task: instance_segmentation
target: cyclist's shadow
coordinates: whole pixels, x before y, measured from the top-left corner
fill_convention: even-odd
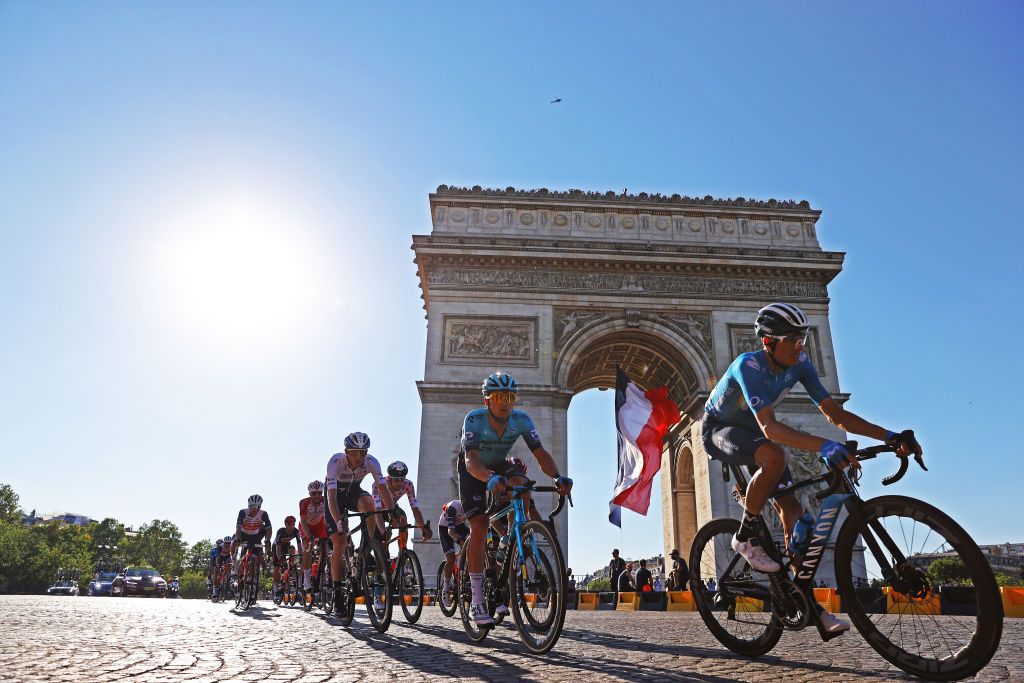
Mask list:
[[[228,612],[237,617],[244,617],[256,620],[269,620],[282,616],[275,611],[270,613],[261,606],[255,605],[246,610],[240,610],[233,607]]]

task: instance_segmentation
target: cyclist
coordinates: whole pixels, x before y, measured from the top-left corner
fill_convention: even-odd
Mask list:
[[[544,472],[553,478],[560,493],[568,493],[572,487],[572,480],[561,475],[552,457],[543,447],[538,433],[530,417],[524,412],[513,409],[518,393],[518,382],[508,374],[498,371],[487,377],[482,385],[484,407],[471,411],[464,420],[458,464],[460,497],[471,530],[468,549],[468,570],[471,582],[473,619],[477,625],[493,625],[494,621],[484,604],[483,586],[484,552],[489,519],[487,515],[486,493],[490,491],[498,495],[504,492],[506,484],[518,485],[526,482],[525,477],[505,460],[518,438],[522,437]],[[522,498],[527,506],[530,502],[528,494]]]
[[[262,509],[263,498],[258,494],[253,494],[248,498],[247,507],[239,511],[236,524],[236,532],[232,540],[230,551],[231,563],[231,577],[237,576],[237,559],[236,554],[240,544],[252,545],[258,557],[262,557],[264,547],[269,557],[272,526],[267,512]],[[263,547],[259,545],[261,538],[264,543]]]
[[[921,453],[921,447],[908,431],[898,434],[871,423],[841,407],[825,390],[809,357],[804,351],[809,325],[804,311],[789,303],[772,303],[759,310],[755,322],[755,332],[764,348],[739,355],[713,390],[706,404],[701,430],[703,446],[710,457],[731,464],[746,465],[752,474],[743,503],[744,511],[740,528],[732,540],[732,547],[758,572],[775,572],[782,568],[758,545],[756,536],[761,510],[775,487],[783,488],[794,483],[782,446],[818,452],[821,460],[830,466],[861,466],[842,443],[808,434],[778,421],[773,410],[796,384],[800,383],[828,421],[839,429],[892,443],[903,453]],[[772,501],[782,519],[787,545],[795,523],[804,511],[795,495],[788,494]],[[848,622],[823,611],[821,618],[826,630],[834,633],[850,629]]]
[[[425,527],[423,517],[420,511],[416,497],[414,483],[408,477],[408,468],[403,461],[394,461],[387,468],[386,486],[389,491],[396,506],[399,500],[404,496],[408,496],[408,501],[413,513],[416,525],[422,527],[422,536],[424,541],[430,540],[432,533],[430,529]],[[378,490],[375,486],[372,491],[376,509],[382,509],[384,505]],[[403,528],[399,533],[399,547],[403,549],[407,546],[408,530]],[[397,524],[403,526],[407,524],[407,518],[403,509],[398,508],[397,515]]]
[[[320,542],[328,538],[325,516],[326,507],[323,495],[323,482],[316,480],[309,483],[307,489],[309,496],[299,501],[299,510],[300,548],[302,556],[302,563],[304,588],[307,592],[312,589],[311,571],[313,542]]]
[[[292,555],[294,551],[290,543],[299,537],[299,531],[296,527],[296,517],[289,515],[284,520],[285,526],[277,530],[274,538],[272,555],[273,569],[273,584],[279,593],[283,587],[279,585],[281,574],[281,568],[287,561],[288,556]]]
[[[377,510],[373,497],[360,488],[361,481],[370,474],[386,508],[394,508],[394,503],[377,459],[368,453],[370,439],[364,432],[353,432],[344,439],[344,452],[332,455],[327,466],[328,512],[326,520],[334,551],[331,556],[331,568],[335,591],[336,608],[340,611],[344,609],[340,578],[343,574],[346,546],[348,534],[348,519],[344,511],[369,513]],[[364,532],[379,540],[383,540],[382,527],[374,514],[366,517],[366,527]]]
[[[447,561],[445,565],[443,580],[443,589],[446,593],[451,587],[452,575],[456,560],[456,544],[461,546],[469,535],[470,531],[460,498],[456,498],[443,505],[441,515],[438,521],[438,531],[440,544]]]

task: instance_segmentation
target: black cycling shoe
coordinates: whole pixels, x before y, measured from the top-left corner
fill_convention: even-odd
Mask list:
[[[339,614],[343,612],[346,606],[343,594],[343,590],[339,588],[335,588],[334,593],[334,605],[335,609]]]

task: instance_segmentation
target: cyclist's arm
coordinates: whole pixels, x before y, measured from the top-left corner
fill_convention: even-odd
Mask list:
[[[473,450],[467,450],[465,455],[466,467],[467,471],[476,479],[486,482],[493,473],[479,459],[480,452],[477,448]]]
[[[341,514],[337,500],[337,465],[335,457],[332,457],[328,464],[326,476],[326,489],[325,494],[327,498],[327,511],[337,525],[340,520]],[[341,528],[339,524],[338,528]]]
[[[395,508],[395,502],[387,485],[387,481],[382,472],[378,463],[374,460],[368,461],[369,465],[368,469],[371,476],[374,480],[377,490],[380,494],[381,500],[385,508]]]
[[[538,447],[533,453],[542,471],[553,479],[558,479],[561,475],[551,455],[542,447]]]
[[[843,431],[869,437],[884,442],[890,431],[872,423],[845,409],[833,399],[827,398],[818,405],[819,409],[832,424]]]
[[[787,425],[777,420],[773,408],[769,406],[758,411],[755,416],[758,423],[765,437],[776,443],[810,451],[818,451],[827,440],[823,438],[808,434]]]

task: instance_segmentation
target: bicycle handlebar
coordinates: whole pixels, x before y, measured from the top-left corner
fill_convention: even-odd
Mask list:
[[[882,479],[882,484],[886,486],[891,485],[901,480],[908,470],[910,453],[900,454],[896,452],[898,447],[887,444],[883,444],[858,450],[856,441],[848,441],[844,444],[849,452],[853,454],[858,461],[863,461],[875,458],[880,454],[890,452],[895,453],[900,460],[898,470],[893,474]],[[828,487],[815,495],[819,500],[823,500],[834,493],[842,480],[840,474],[844,467],[831,467],[824,480],[828,482]],[[915,461],[924,471],[928,471],[921,455],[914,454]],[[909,436],[914,437],[911,430]]]

